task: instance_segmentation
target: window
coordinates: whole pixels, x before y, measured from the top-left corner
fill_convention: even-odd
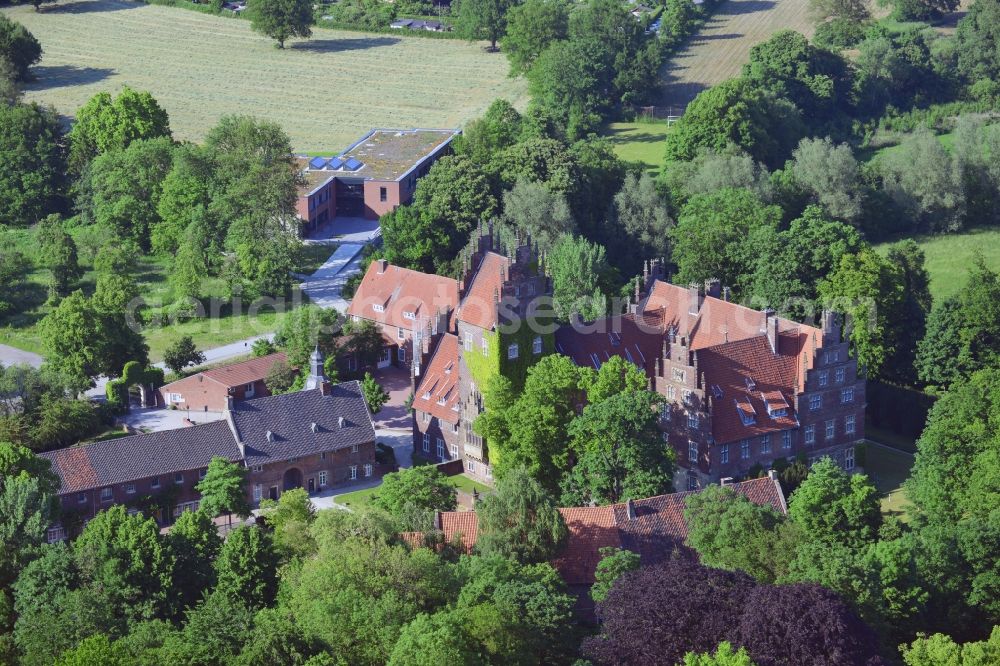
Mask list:
[[[834,350],[830,352],[830,362],[833,363],[839,362],[839,350]]]
[[[351,451],[353,453],[358,453],[359,451],[359,446],[358,444],[354,444],[353,446],[352,444]]]
[[[253,500],[259,502],[262,498],[262,486],[259,484],[255,484],[253,487]]]
[[[541,336],[536,336],[533,341],[532,349],[534,354],[541,354],[543,349],[543,345]]]
[[[387,200],[387,188],[385,187],[380,187],[379,190],[380,202],[386,202]]]
[[[204,468],[199,470],[199,479],[204,479],[207,473],[207,469]]]
[[[518,358],[519,354],[519,347],[517,343],[515,343],[508,346],[507,357],[509,360]]]
[[[740,441],[740,455],[743,460],[749,459],[750,455],[750,442],[747,438]]]
[[[323,488],[327,486],[328,478],[326,471],[320,471],[318,474],[318,478],[319,488]]]
[[[688,456],[689,462],[697,463],[698,459],[698,443],[689,440],[688,445]]]
[[[87,502],[87,497],[86,493],[79,493],[78,496],[77,500],[79,504],[83,504]]]
[[[481,349],[482,355],[487,356],[489,351],[488,340],[484,337],[481,342]]]
[[[174,479],[174,483],[177,484],[183,484],[184,480],[183,473],[175,473]]]
[[[373,471],[373,467],[371,463],[366,463],[364,466],[364,473],[365,477],[371,477]]]
[[[841,394],[841,403],[850,403],[854,401],[854,387],[842,389]]]
[[[493,475],[491,466],[487,465],[486,464],[484,474],[487,479],[492,479]]]
[[[467,469],[469,473],[476,473],[476,462],[470,459],[468,460],[467,461]]]
[[[855,454],[854,447],[850,447],[844,451],[844,470],[850,471],[854,469],[855,465]]]
[[[406,362],[406,347],[399,347],[397,353],[397,357],[399,362]]]
[[[384,305],[380,304],[373,304],[373,310],[376,312],[384,312]]]
[[[684,383],[686,378],[686,374],[684,370],[676,368],[672,369],[672,377],[673,381],[677,382]]]
[[[835,381],[838,383],[843,383],[845,380],[845,369],[843,367],[835,369]]]
[[[106,502],[112,500],[113,496],[113,490],[109,487],[105,487],[107,488],[102,488],[100,497],[102,501]]]
[[[822,395],[811,395],[809,401],[810,410],[819,410],[822,406]]]
[[[401,328],[402,327],[397,327],[397,338],[401,340],[406,338],[405,337],[405,329]]]
[[[125,483],[125,490],[127,494],[135,494],[136,490],[136,488],[135,483]]]
[[[430,442],[430,435],[424,432],[423,437],[422,447],[424,452],[429,452]]]
[[[263,472],[263,466],[261,465],[256,465],[252,467],[253,471],[254,472],[258,473]]]
[[[671,405],[667,403],[663,403],[660,407],[660,419],[666,422],[669,422],[671,417]]]
[[[403,313],[403,318],[406,319],[411,320],[415,320],[415,312],[405,311]]]
[[[807,425],[805,428],[805,441],[806,445],[811,445],[815,443],[815,425]]]
[[[789,429],[782,432],[782,449],[786,449],[786,450],[791,448],[791,437],[792,433]]]
[[[449,449],[450,457],[454,459],[458,457],[458,448],[456,443],[449,444]]]
[[[685,404],[690,404],[693,402],[692,397],[693,399],[693,391],[689,389],[682,389],[682,399]]]
[[[729,445],[722,445],[720,448],[720,460],[721,464],[729,464]]]
[[[325,460],[327,455],[326,452],[321,452],[320,454],[320,458],[321,460]],[[353,451],[353,446],[352,449]]]
[[[182,394],[176,393],[170,393],[168,399],[169,402],[176,403],[183,402],[183,398]]]
[[[664,442],[665,442],[669,443],[670,439],[670,433],[666,432],[661,432],[661,436]]]
[[[352,465],[349,470],[350,474],[349,478],[351,479],[349,480],[355,480],[357,479],[357,475],[358,469],[356,465]]]
[[[155,477],[150,481],[151,488],[159,488],[160,486],[160,479],[159,477]]]
[[[670,400],[674,400],[676,395],[676,390],[674,386],[671,385],[667,387],[666,393],[666,397]]]
[[[422,412],[422,416],[423,420],[425,423],[429,423],[431,418],[429,413],[427,412]]]
[[[823,387],[828,385],[829,373],[825,371],[820,371],[819,376],[819,386]]]
[[[255,387],[254,383],[247,383],[244,388],[244,397],[249,398],[255,396]]]
[[[771,449],[770,434],[765,434],[761,436],[761,445],[760,449],[762,453],[770,453]]]
[[[688,429],[697,429],[699,426],[699,418],[697,413],[688,413]]]
[[[849,415],[845,417],[845,433],[852,435],[855,433],[855,415]]]
[[[47,529],[47,543],[53,543],[64,540],[66,537],[66,533],[64,528],[60,527],[56,527]]]
[[[831,419],[825,422],[825,439],[829,440],[834,438],[835,434],[835,420]]]
[[[472,340],[471,336],[467,336],[463,338],[463,346],[466,351],[472,351]]]
[[[436,442],[436,454],[439,459],[444,459],[444,454],[445,448],[443,439],[437,437]]]

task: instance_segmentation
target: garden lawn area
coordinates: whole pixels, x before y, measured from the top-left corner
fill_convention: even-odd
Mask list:
[[[898,515],[903,522],[908,521],[907,508],[910,504],[902,487],[903,482],[908,478],[914,459],[912,454],[870,442],[866,446],[864,470],[876,485],[882,495],[881,503],[883,515]]]
[[[377,494],[379,486],[333,496],[334,501],[353,509],[358,509],[368,507]],[[470,494],[476,489],[480,495],[493,492],[492,488],[463,475],[447,477],[456,488]]]
[[[966,284],[968,272],[977,254],[981,255],[990,269],[1000,272],[1000,229],[990,229],[984,228],[957,233],[917,237],[915,239],[926,254],[926,267],[930,276],[930,288],[935,305],[955,294]],[[884,253],[888,244],[882,244],[876,248]]]
[[[311,40],[291,40],[284,49],[277,49],[273,40],[251,31],[248,20],[122,0],[64,0],[35,11],[29,3],[1,10],[33,33],[44,49],[42,60],[32,71],[37,80],[26,86],[26,100],[53,105],[61,113],[70,117],[96,92],[117,92],[123,85],[150,92],[166,110],[176,139],[198,141],[226,114],[248,114],[275,121],[286,130],[296,151],[340,152],[373,128],[455,128],[482,114],[491,102],[502,96],[522,109],[528,100],[525,80],[508,78],[508,61],[502,53],[486,53],[482,43],[314,28]]]
[[[604,133],[619,158],[628,161],[641,163],[654,175],[660,171],[664,163],[665,144],[668,128],[665,121],[611,122]]]

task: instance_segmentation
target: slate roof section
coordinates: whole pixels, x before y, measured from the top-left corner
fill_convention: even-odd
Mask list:
[[[503,279],[510,271],[510,259],[494,252],[486,252],[466,291],[456,315],[457,320],[487,330],[493,330],[498,323],[497,303],[502,294]]]
[[[444,334],[439,342],[433,356],[424,370],[423,377],[414,395],[413,409],[428,413],[444,422],[455,424],[459,422],[459,413],[456,409],[459,403],[458,375],[459,359],[459,348],[457,336],[450,334]]]
[[[644,563],[650,563],[669,556],[684,543],[687,533],[684,511],[686,498],[697,490],[666,495],[601,507],[579,507],[559,509],[567,525],[569,535],[560,554],[552,563],[568,585],[589,585],[593,583],[596,567],[601,558],[600,550],[604,547],[624,548],[639,553]],[[778,481],[764,477],[732,484],[732,490],[759,505],[767,505],[784,514],[788,511]],[[438,513],[438,520],[446,541],[451,542],[456,533],[461,532],[465,552],[472,552],[478,536],[478,519],[474,511]],[[404,538],[412,546],[423,545],[420,533],[405,533]]]
[[[272,354],[247,360],[242,362],[218,367],[203,371],[201,374],[228,387],[235,387],[263,380],[272,367],[279,361],[287,362],[287,357],[283,351]]]
[[[241,455],[228,425],[224,420],[189,427],[119,438],[39,454],[51,461],[53,469],[59,476],[62,482],[60,494],[79,492],[155,476],[164,475],[207,467],[213,457],[220,456],[232,461],[240,460]]]
[[[230,414],[236,433],[244,447],[247,466],[264,465],[272,462],[337,450],[374,441],[375,436],[373,423],[358,381],[350,381],[318,389],[267,397],[236,403]],[[311,426],[315,423],[316,433]]]
[[[458,282],[454,279],[403,268],[376,260],[371,263],[363,278],[347,311],[347,315],[356,316],[390,326],[413,330],[420,318],[433,316],[442,311],[453,312],[459,303]]]

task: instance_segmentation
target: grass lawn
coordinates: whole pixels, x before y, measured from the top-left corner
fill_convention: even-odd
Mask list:
[[[273,40],[250,31],[250,21],[122,0],[65,0],[37,12],[28,4],[1,10],[31,31],[44,47],[42,62],[32,70],[37,79],[26,87],[26,99],[54,105],[62,114],[71,115],[98,91],[118,91],[124,84],[151,92],[168,113],[177,139],[200,141],[224,114],[251,114],[283,125],[296,151],[340,152],[374,127],[458,127],[481,114],[493,100],[502,96],[521,108],[528,102],[525,80],[508,78],[508,61],[502,53],[486,53],[483,43],[317,29],[310,40],[293,40],[282,50],[276,49]]]
[[[648,171],[656,175],[664,164],[665,140],[668,131],[666,122],[658,122],[642,121],[640,122],[626,122],[610,123],[604,132],[605,136],[611,143],[618,157],[626,161],[639,162],[645,165]]]
[[[168,306],[175,300],[167,278],[170,267],[170,258],[149,256],[140,258],[135,278],[141,295],[150,307],[143,311],[145,325],[143,331],[153,361],[161,361],[167,347],[184,335],[190,335],[200,349],[209,349],[251,337],[275,331],[287,312],[309,301],[297,291],[281,308],[266,306],[251,310],[245,304],[243,312],[234,315],[227,300],[219,310],[218,315],[179,320],[170,318]],[[28,283],[22,291],[17,312],[0,320],[0,343],[35,353],[44,352],[37,324],[52,308],[46,303],[49,270],[37,269],[28,275]],[[330,245],[304,245],[295,272],[310,274],[315,271],[337,248]],[[11,230],[2,238],[28,257],[34,255],[34,243],[31,230]],[[203,297],[223,299],[225,287],[221,278],[209,277],[202,283]],[[90,296],[95,289],[96,275],[87,260],[80,260],[85,272],[77,286]]]
[[[915,239],[926,254],[926,266],[931,278],[930,289],[935,303],[939,303],[943,300],[955,294],[965,285],[969,269],[977,253],[982,255],[988,267],[994,270],[1000,270],[1000,229],[976,229],[961,233],[920,237]],[[878,249],[885,250],[887,244],[882,244]]]
[[[906,512],[910,504],[902,487],[903,482],[908,478],[914,459],[913,455],[908,453],[869,442],[866,451],[865,471],[876,485],[882,494],[882,511],[884,515],[898,515],[905,523],[908,519]]]
[[[363,508],[369,506],[372,500],[377,494],[379,486],[356,491],[334,496],[335,501],[350,508]],[[470,494],[476,489],[481,495],[491,492],[493,489],[468,477],[461,475],[448,477],[449,479],[456,488]]]

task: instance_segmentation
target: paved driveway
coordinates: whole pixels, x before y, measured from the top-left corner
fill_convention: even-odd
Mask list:
[[[347,310],[348,302],[341,297],[341,292],[348,278],[360,271],[362,244],[344,244],[339,246],[327,261],[314,273],[306,278],[301,285],[302,289],[308,296],[310,301],[325,308],[334,308],[342,313]]]
[[[37,368],[42,364],[43,359],[40,355],[5,345],[0,344],[0,363],[6,366],[18,364],[26,364]]]
[[[176,429],[189,426],[188,418],[193,423],[206,423],[223,419],[225,414],[218,412],[189,412],[185,410],[173,410],[161,408],[140,408],[134,407],[118,420],[141,431],[151,432]]]

